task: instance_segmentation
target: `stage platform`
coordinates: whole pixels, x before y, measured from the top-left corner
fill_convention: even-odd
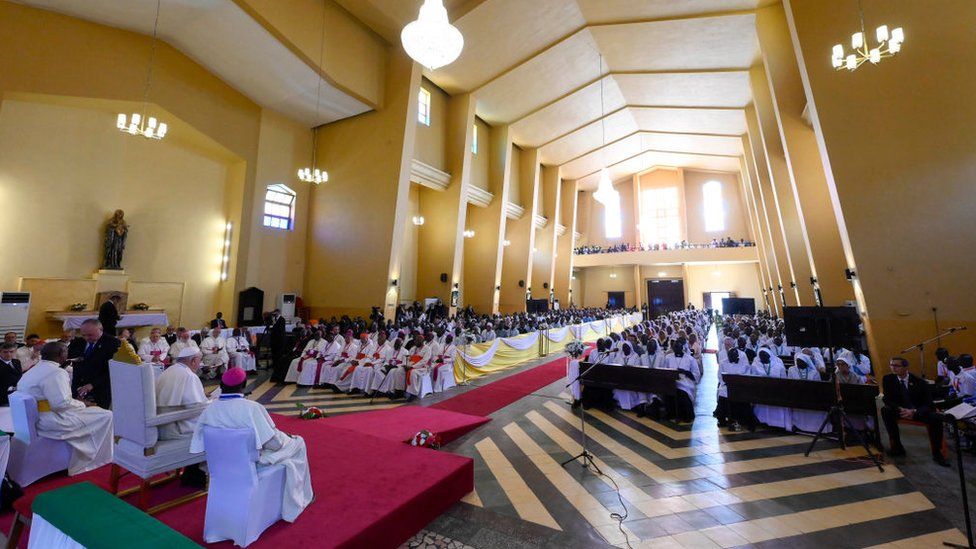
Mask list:
[[[316,499],[293,524],[278,522],[267,530],[251,547],[368,547],[372,548],[397,547],[473,489],[473,461],[469,458],[439,451],[413,447],[400,441],[338,427],[325,420],[304,421],[296,418],[274,415],[274,420],[282,431],[303,436],[307,444],[313,487]],[[232,547],[233,543],[204,544],[202,540],[206,497],[155,515],[159,520],[198,543],[215,547]],[[95,471],[74,477],[54,476],[28,487],[26,498],[17,507],[25,509],[34,495],[65,485],[86,480],[107,488],[109,468],[103,467]],[[161,488],[159,496],[176,497],[182,488],[173,485]],[[8,532],[13,513],[0,517],[4,532]],[[28,536],[26,531],[19,546],[26,547]],[[423,427],[414,426],[404,440]],[[388,438],[396,429],[386,432]],[[407,429],[405,421],[399,429]],[[376,421],[367,417],[367,424]]]

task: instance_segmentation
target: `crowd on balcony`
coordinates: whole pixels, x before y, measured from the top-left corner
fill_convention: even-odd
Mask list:
[[[690,243],[684,240],[673,244],[662,243],[658,244],[619,244],[611,246],[603,246],[595,245],[575,247],[574,254],[582,255],[609,253],[689,249],[755,247],[755,243],[744,239],[735,240],[729,237],[719,239],[713,239],[708,243]]]

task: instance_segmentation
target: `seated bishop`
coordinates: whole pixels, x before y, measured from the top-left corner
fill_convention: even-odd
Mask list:
[[[170,346],[162,336],[161,328],[153,328],[149,337],[143,339],[138,348],[138,355],[144,363],[152,364],[158,376],[162,372],[165,365],[169,362],[168,355]]]
[[[229,367],[239,367],[247,371],[256,371],[256,360],[251,348],[250,340],[240,328],[234,328],[231,337],[227,338],[226,343],[226,349],[230,360]]]
[[[305,442],[301,437],[287,434],[277,429],[271,417],[261,404],[246,399],[243,393],[247,382],[246,372],[239,368],[231,368],[224,373],[221,379],[221,394],[218,400],[212,403],[199,417],[190,446],[190,453],[199,453],[205,451],[203,432],[204,427],[223,429],[253,429],[256,448],[259,452],[259,462],[266,465],[281,464],[285,470],[285,485],[282,495],[282,519],[292,523],[312,501],[313,495]]]
[[[95,469],[112,461],[113,453],[113,433],[112,412],[98,407],[87,407],[83,402],[72,398],[70,376],[62,367],[67,361],[67,348],[58,341],[44,344],[41,350],[40,361],[23,375],[17,385],[17,391],[28,394],[37,400],[39,414],[36,428],[39,436],[67,442],[72,449],[68,471],[69,475],[75,475]]]
[[[176,361],[159,376],[156,381],[156,398],[157,412],[162,413],[176,411],[195,406],[206,404],[208,400],[198,373],[202,360],[200,352],[193,348],[189,347],[182,350]],[[192,435],[196,421],[193,418],[159,426],[159,438],[163,440],[175,439]]]
[[[353,375],[358,368],[363,367],[371,361],[378,348],[377,341],[372,340],[367,332],[362,332],[360,336],[358,350],[355,356],[341,365],[337,376],[333,385],[339,390],[343,392],[349,392],[352,387],[353,379]]]
[[[226,348],[226,339],[221,336],[222,329],[219,326],[212,329],[210,333],[202,340],[199,347],[202,352],[203,374],[209,379],[214,379],[223,371],[227,369],[229,358]]]

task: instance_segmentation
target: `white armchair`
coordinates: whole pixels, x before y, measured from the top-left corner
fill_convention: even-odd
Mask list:
[[[194,454],[189,453],[190,436],[172,440],[158,440],[158,426],[194,418],[205,409],[206,405],[161,414],[157,413],[155,394],[155,376],[151,364],[136,365],[112,360],[110,366],[115,442],[113,464],[111,469],[110,486],[112,493],[119,494],[118,486],[122,468],[142,479],[139,487],[140,495],[138,507],[148,511],[150,479],[156,475],[176,471],[184,467],[205,461],[206,453]]]
[[[204,528],[204,542],[213,543],[230,539],[237,545],[244,547],[257,540],[264,530],[281,519],[285,476],[284,465],[259,466],[254,431],[250,429],[220,429],[207,426],[204,430],[204,443],[210,475],[210,481]]]
[[[11,479],[24,487],[50,474],[68,469],[71,456],[71,449],[67,442],[41,437],[37,434],[36,427],[39,415],[37,400],[28,394],[15,391],[8,396],[15,436],[11,442],[10,454],[7,470]]]

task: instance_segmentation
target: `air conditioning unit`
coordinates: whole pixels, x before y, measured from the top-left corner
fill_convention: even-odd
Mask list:
[[[27,292],[2,292],[0,295],[0,334],[4,334],[10,332],[16,332],[18,341],[23,341],[28,320],[31,293]]]
[[[278,299],[277,308],[280,310],[281,316],[288,320],[293,319],[296,315],[296,294],[290,293],[286,293],[284,294],[280,294]]]

